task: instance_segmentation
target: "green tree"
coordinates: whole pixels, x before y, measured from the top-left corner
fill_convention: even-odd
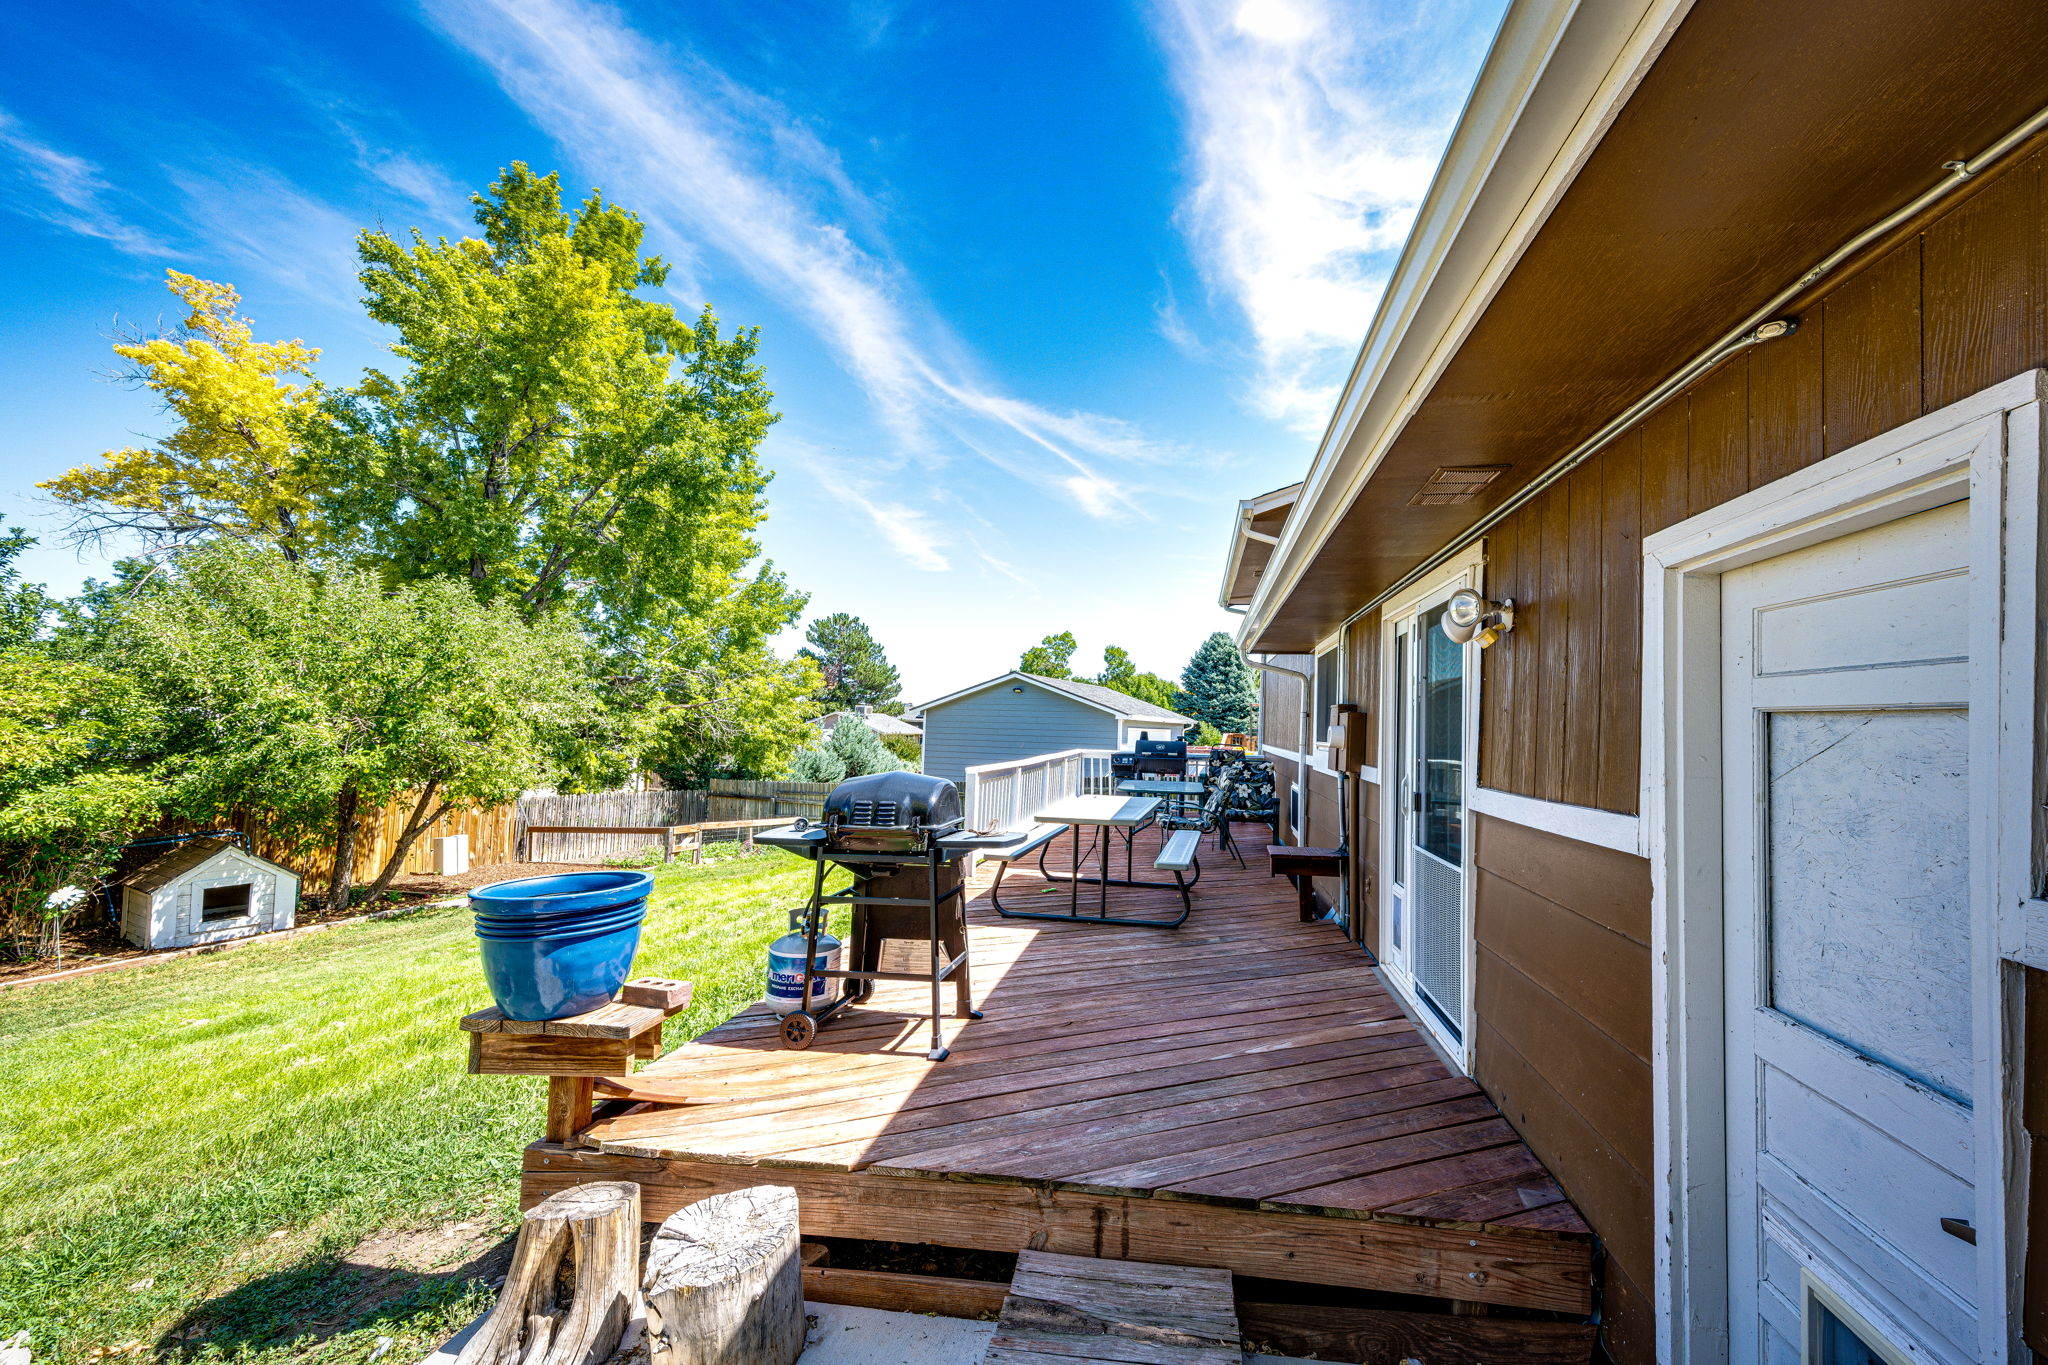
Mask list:
[[[221,541],[189,553],[122,608],[112,636],[122,664],[173,722],[164,743],[172,796],[181,813],[204,820],[246,808],[278,836],[333,850],[330,909],[348,905],[356,838],[364,820],[395,799],[410,796],[409,814],[371,893],[381,895],[416,839],[446,810],[498,804],[553,778],[596,718],[585,648],[563,622],[526,623],[508,602],[484,602],[460,582],[436,581],[388,589],[369,571],[343,568],[318,575],[275,554]]]
[[[914,770],[920,768],[922,761],[922,744],[919,736],[906,734],[883,734],[877,736],[885,748],[903,762],[906,768]]]
[[[37,541],[20,527],[9,531],[0,523],[0,648],[13,648],[29,644],[39,636],[45,621],[55,605],[41,585],[25,583],[15,561]]]
[[[1183,672],[1175,709],[1224,733],[1253,733],[1258,715],[1259,690],[1255,671],[1246,663],[1228,634],[1216,631],[1200,645]]]
[[[164,791],[146,762],[156,720],[132,679],[89,664],[55,658],[43,647],[0,647],[0,923],[17,948],[39,953],[56,942],[45,898],[66,884],[87,888],[111,871],[115,852],[158,810]]]
[[[798,749],[817,734],[810,725],[818,674],[808,659],[780,659],[762,642],[743,649],[725,647],[710,661],[664,676],[656,686],[634,690],[647,696],[646,702],[613,706],[646,727],[650,736],[632,749],[648,755],[647,764],[672,788],[700,788],[716,777],[769,779],[783,774]]]
[[[324,537],[317,501],[325,482],[308,463],[307,442],[319,425],[320,389],[311,372],[320,352],[299,341],[257,342],[233,287],[169,270],[168,287],[189,310],[181,328],[166,336],[127,339],[112,348],[129,364],[127,378],[157,393],[177,423],[175,431],[151,447],[124,447],[39,486],[77,514],[73,535],[88,540],[113,532],[133,532],[163,543],[188,543],[199,537],[224,536],[272,545],[292,560],[319,547]]]
[[[1097,683],[1167,710],[1175,709],[1176,690],[1171,682],[1155,674],[1137,669],[1126,649],[1112,645],[1104,649],[1105,666],[1103,672],[1093,680]]]
[[[800,652],[816,664],[822,681],[816,700],[823,711],[851,710],[863,705],[878,709],[897,702],[900,685],[899,672],[889,664],[882,649],[862,620],[846,613],[834,613],[813,621],[805,634],[809,647]]]
[[[835,782],[845,777],[903,770],[909,766],[888,749],[870,727],[856,717],[843,717],[820,742],[796,754],[791,764],[791,780],[817,782]]]
[[[1056,635],[1050,635],[1023,653],[1018,666],[1020,671],[1040,676],[1063,679],[1072,677],[1071,660],[1079,645],[1071,632],[1062,632]]]
[[[642,220],[594,193],[572,214],[563,208],[558,176],[540,177],[516,163],[472,203],[482,236],[453,242],[367,231],[357,239],[369,317],[393,329],[401,371],[375,371],[335,401],[327,457],[336,473],[333,515],[347,549],[395,581],[462,578],[486,600],[511,602],[527,621],[564,608],[606,647],[670,641],[682,621],[697,643],[715,646],[729,621],[740,649],[792,622],[803,605],[767,564],[745,575],[759,548],[750,536],[765,514],[758,444],[774,420],[751,329],[724,338],[708,308],[693,323],[636,291],[663,286],[669,266],[641,253]],[[699,657],[667,660],[685,669],[718,657],[715,647]]]

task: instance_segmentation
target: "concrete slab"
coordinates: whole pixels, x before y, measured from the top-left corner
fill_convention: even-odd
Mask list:
[[[900,1312],[806,1302],[805,1312],[815,1318],[799,1365],[970,1365],[979,1360],[997,1324]]]
[[[811,1320],[800,1365],[975,1365],[996,1328],[996,1323],[806,1302],[805,1313]],[[486,1312],[421,1361],[420,1365],[454,1365],[460,1351],[488,1316]],[[614,1359],[615,1365],[645,1365],[641,1320],[636,1314]],[[1246,1365],[1319,1365],[1311,1360],[1247,1354]]]

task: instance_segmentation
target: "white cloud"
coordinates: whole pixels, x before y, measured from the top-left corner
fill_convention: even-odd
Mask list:
[[[168,249],[157,236],[127,221],[106,202],[117,194],[94,163],[34,137],[19,120],[0,109],[0,153],[39,195],[8,194],[6,199],[17,211],[85,236],[102,240],[134,256],[162,256]]]
[[[867,514],[884,540],[898,555],[915,568],[925,572],[942,573],[951,569],[951,562],[939,548],[941,539],[937,526],[924,511],[900,502],[872,500],[842,483],[833,491]]]
[[[1166,459],[1136,429],[1108,417],[1050,411],[979,381],[879,234],[877,209],[847,176],[833,151],[787,111],[690,54],[659,49],[628,27],[616,11],[582,0],[429,0],[430,11],[448,34],[483,61],[522,108],[582,165],[687,251],[706,250],[803,318],[865,392],[896,446],[889,459],[942,465],[954,443],[1092,517],[1132,516],[1139,505],[1114,465]]]
[[[1179,217],[1211,293],[1228,300],[1243,317],[1256,370],[1251,398],[1262,414],[1310,431],[1324,423],[1427,186],[1495,12],[1451,3],[1340,5],[1333,0],[1155,0],[1153,15],[1185,121],[1192,177]]]

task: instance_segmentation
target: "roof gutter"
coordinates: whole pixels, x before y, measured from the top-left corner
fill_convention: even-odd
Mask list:
[[[1242,646],[1257,640],[1428,392],[1691,5],[1689,0],[1580,0],[1564,4],[1511,3],[1391,277],[1296,503],[1255,592],[1237,638]]]

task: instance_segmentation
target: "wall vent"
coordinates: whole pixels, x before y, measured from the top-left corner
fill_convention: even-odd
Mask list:
[[[1439,506],[1456,505],[1475,501],[1489,484],[1511,467],[1505,464],[1454,467],[1440,467],[1434,470],[1421,487],[1409,500],[1411,506]]]

